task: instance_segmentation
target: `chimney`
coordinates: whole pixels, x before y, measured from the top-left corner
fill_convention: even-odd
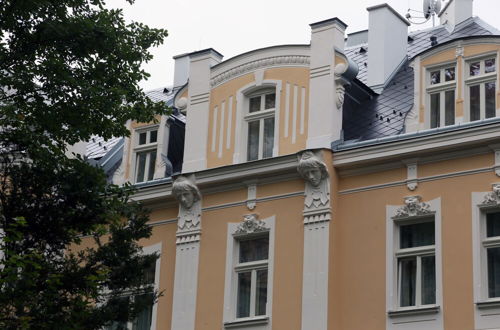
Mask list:
[[[187,82],[189,75],[189,63],[190,65],[189,57],[189,53],[184,53],[186,54],[182,54],[172,57],[175,61],[174,70],[174,79],[173,88],[182,86]]]
[[[210,83],[211,67],[221,61],[223,56],[214,49],[210,48],[188,54],[189,56],[189,83],[188,88],[189,98],[186,119],[184,152],[183,173],[192,172],[206,169],[206,152],[207,150],[205,142],[208,138],[209,108],[210,94]]]
[[[473,0],[450,0],[445,6],[439,14],[440,21],[441,25],[444,25],[449,32],[454,30],[455,26],[471,17],[473,13]]]
[[[402,63],[407,57],[408,30],[409,22],[387,4],[383,4],[367,8],[369,15],[368,44],[368,70],[367,83],[375,92],[380,93]]]
[[[329,148],[332,141],[339,140],[342,127],[342,111],[336,111],[335,74],[335,49],[341,51],[344,49],[346,24],[336,17],[330,19],[310,24],[311,30],[310,61],[310,78],[308,136],[306,146],[308,149],[317,148]]]

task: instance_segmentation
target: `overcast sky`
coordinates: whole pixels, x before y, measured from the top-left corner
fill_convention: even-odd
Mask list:
[[[152,50],[155,58],[144,67],[152,76],[140,85],[146,90],[172,85],[173,79],[174,61],[172,57],[176,55],[212,47],[224,55],[225,60],[246,51],[279,44],[307,44],[310,40],[310,31],[309,24],[336,16],[348,25],[347,34],[368,28],[368,16],[367,7],[386,2],[404,16],[409,8],[421,11],[423,0],[311,0],[304,1],[284,0],[255,0],[251,1],[231,0],[135,0],[135,4],[130,5],[124,0],[107,0],[108,7],[123,8],[126,20],[143,22],[151,27],[164,28],[170,32],[163,45]],[[499,29],[500,0],[474,0],[474,15],[480,17]],[[432,26],[431,21],[424,25],[412,25],[409,30],[417,30]],[[410,12],[418,16],[417,12]]]

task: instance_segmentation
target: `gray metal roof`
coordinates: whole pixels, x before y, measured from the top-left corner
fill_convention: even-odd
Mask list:
[[[374,94],[358,103],[347,97],[344,106],[344,116],[343,120],[344,138],[347,144],[350,140],[359,141],[379,138],[404,133],[404,121],[413,104],[413,88],[414,74],[412,68],[408,66],[410,62],[406,61],[386,86],[380,95]],[[416,31],[409,34],[408,43],[408,60],[432,47],[430,38],[435,36],[439,45],[454,40],[475,36],[500,35],[499,31],[477,17],[473,17],[457,25],[451,33],[447,31],[445,27],[440,26],[420,31]],[[345,49],[345,54],[352,60],[358,64],[359,69],[357,85],[366,85],[368,69],[368,53],[369,49],[365,43]],[[353,85],[351,89],[357,89]],[[354,90],[350,93],[355,94]]]
[[[93,136],[90,141],[88,141],[86,148],[86,158],[91,159],[98,160],[104,156],[116,145],[121,141],[121,137],[111,139],[106,141],[101,137],[97,136]],[[148,91],[146,91],[146,95],[152,100],[156,102],[165,102],[167,106],[172,107],[173,105],[173,99],[175,95],[176,90],[171,87],[163,87],[155,89]],[[174,116],[181,121],[185,121],[185,117],[181,114],[175,114]]]

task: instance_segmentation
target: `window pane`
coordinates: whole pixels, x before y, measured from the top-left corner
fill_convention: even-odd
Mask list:
[[[493,237],[500,236],[500,212],[495,212],[497,213],[490,213],[486,215],[487,223],[487,237]]]
[[[475,76],[480,74],[480,62],[475,62],[470,64],[470,76]]]
[[[274,140],[274,117],[270,118],[266,118],[264,121],[264,137],[263,154],[263,158],[273,157],[272,156],[273,152]]]
[[[149,143],[153,143],[157,142],[157,130],[152,130],[154,131],[150,131],[150,139]]]
[[[496,70],[495,59],[488,59],[486,60],[485,61],[485,73],[495,72],[494,71]]]
[[[250,113],[255,112],[260,110],[261,96],[258,96],[250,98],[249,102],[250,106],[249,107],[249,111]]]
[[[247,240],[243,240],[239,242],[240,249],[239,258],[239,262],[241,263],[268,259],[268,255],[269,237],[262,237],[260,238]]]
[[[402,307],[415,305],[415,297],[416,275],[416,258],[409,258],[405,259],[401,259],[399,262],[400,276],[400,306]]]
[[[150,157],[149,162],[148,177],[148,181],[153,180],[154,172],[155,168],[156,156],[156,151],[151,151],[153,152],[149,152]]]
[[[436,300],[436,287],[435,264],[435,256],[427,256],[421,258],[422,267],[422,271],[421,276],[422,280],[421,284],[422,302],[423,305],[431,304],[435,304]]]
[[[430,120],[431,128],[435,128],[440,126],[440,93],[434,93],[436,94],[431,94],[431,111]]]
[[[496,116],[496,104],[495,99],[496,83],[494,82],[487,82],[489,83],[485,83],[485,114],[486,118],[491,118]]]
[[[417,247],[421,246],[434,245],[435,243],[434,221],[429,221],[415,224],[407,225],[400,225],[400,249]]]
[[[253,121],[248,123],[248,135],[247,156],[247,160],[249,161],[258,159],[259,143],[259,132],[260,122],[258,119],[257,121]]]
[[[142,132],[144,133],[140,133],[139,136],[139,145],[146,144],[146,140],[147,132]]]
[[[265,95],[265,109],[270,109],[275,108],[275,104],[276,94],[274,93],[270,94]]]
[[[489,248],[487,251],[488,275],[488,294],[489,298],[500,297],[500,247],[495,248]]]
[[[250,301],[251,279],[251,272],[247,272],[243,273],[238,273],[238,281],[237,304],[237,318],[247,317],[251,316],[250,315]]]
[[[136,169],[137,173],[137,177],[136,182],[142,182],[144,181],[144,177],[145,171],[146,161],[147,153],[143,152],[137,154],[137,162],[136,160],[137,165]]]
[[[479,84],[474,86],[470,86],[470,121],[475,121],[480,119],[480,88]]]
[[[147,285],[150,284],[154,284],[156,267],[156,262],[152,262],[151,266],[149,268],[145,269],[144,270],[143,280],[143,284]]]
[[[266,315],[267,292],[267,288],[268,274],[267,269],[257,270],[256,293],[256,299],[255,314],[256,316],[261,315]]]
[[[436,84],[440,83],[440,71],[433,71],[435,72],[431,72],[431,80],[430,78],[431,82],[431,86],[432,84]]]
[[[152,318],[153,293],[143,294],[134,298],[140,303],[146,304],[145,308],[140,312],[138,313],[136,318],[133,323],[132,330],[150,330]]]
[[[453,68],[449,68],[445,69],[445,81],[454,81],[455,79],[455,67],[451,67]]]
[[[455,92],[456,91],[452,90],[450,91],[446,91],[445,94],[445,125],[453,125],[455,122]]]

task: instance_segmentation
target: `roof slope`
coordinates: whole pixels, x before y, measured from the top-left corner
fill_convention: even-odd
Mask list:
[[[358,103],[347,97],[344,106],[344,116],[343,120],[344,140],[366,140],[384,137],[404,133],[404,119],[413,106],[413,86],[414,76],[413,69],[407,65],[410,63],[406,61],[387,85],[381,94],[373,96]],[[432,28],[420,31],[416,31],[409,34],[408,43],[408,60],[432,47],[430,37],[436,37],[439,45],[446,42],[473,36],[500,35],[498,30],[477,17],[468,19],[456,26],[455,30],[450,33],[442,26]],[[365,43],[345,49],[345,54],[351,59],[358,64],[359,70],[357,78],[358,85],[366,85],[368,69],[368,53],[369,49]]]

